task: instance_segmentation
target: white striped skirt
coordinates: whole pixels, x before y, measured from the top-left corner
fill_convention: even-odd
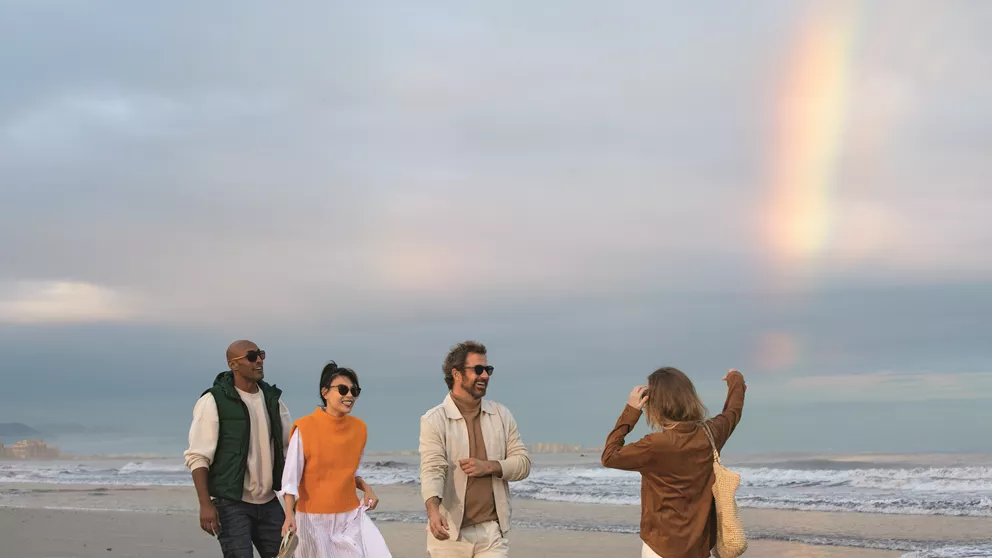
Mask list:
[[[300,512],[295,513],[299,544],[293,558],[391,558],[391,554],[379,530],[365,512],[365,506],[360,506],[352,511],[334,514],[319,514]]]

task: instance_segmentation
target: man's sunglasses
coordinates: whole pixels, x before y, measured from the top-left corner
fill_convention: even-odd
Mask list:
[[[350,392],[353,397],[358,397],[361,392],[361,387],[355,386],[349,387],[343,384],[333,385],[327,387],[330,389],[337,388],[339,395],[344,396]]]
[[[232,359],[232,361],[238,360],[242,358],[246,359],[250,363],[255,363],[258,359],[265,360],[266,354],[264,350],[250,350],[243,356]]]
[[[463,370],[470,370],[474,371],[476,375],[480,375],[480,377],[483,372],[487,372],[491,377],[494,371],[494,367],[490,365],[486,366],[482,365],[476,365],[472,367],[463,367]]]

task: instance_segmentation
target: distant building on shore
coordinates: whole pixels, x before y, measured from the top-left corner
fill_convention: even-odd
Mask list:
[[[581,453],[584,449],[581,445],[575,444],[569,444],[547,443],[540,442],[530,445],[529,448],[530,452],[535,453]]]
[[[60,453],[58,448],[47,444],[43,441],[39,440],[22,440],[10,446],[6,446],[0,442],[0,458],[11,459],[51,459],[58,458]]]

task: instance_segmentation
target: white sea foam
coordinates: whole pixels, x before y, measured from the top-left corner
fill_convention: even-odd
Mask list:
[[[797,488],[822,487],[848,487],[870,489],[910,490],[920,492],[963,492],[992,491],[992,467],[958,467],[954,468],[919,468],[907,469],[885,468],[837,470],[816,470],[757,468],[735,468],[742,476],[742,486],[760,488],[792,487]]]
[[[992,516],[992,466],[923,468],[873,467],[854,468],[838,464],[835,469],[821,467],[803,469],[794,465],[779,467],[734,467],[743,477],[738,497],[742,507],[897,514]],[[164,459],[120,459],[116,460],[43,461],[0,461],[0,482],[111,485],[190,485],[190,476],[181,461]],[[640,476],[635,473],[606,469],[595,463],[584,465],[558,466],[535,465],[528,479],[513,484],[513,496],[541,500],[596,504],[639,505]],[[882,548],[904,552],[903,558],[992,558],[992,543],[931,545],[909,540],[869,540],[809,537],[800,542],[869,548]],[[416,459],[395,461],[368,459],[362,463],[361,472],[372,485],[416,484],[420,481]],[[536,528],[635,533],[637,525],[605,525],[593,522],[558,522],[550,521],[531,525]],[[377,518],[388,521],[422,521],[422,513],[409,514],[377,513]],[[754,538],[795,540],[795,536],[767,532],[753,534]]]
[[[975,545],[952,545],[944,546],[923,550],[919,550],[903,554],[901,558],[992,558],[992,543],[984,543]]]
[[[147,461],[143,462],[129,462],[118,469],[117,474],[121,475],[140,474],[169,473],[176,474],[187,474],[188,471],[183,464],[163,461]]]
[[[892,514],[992,516],[992,467],[899,468],[803,469],[792,467],[735,467],[743,475],[738,501],[744,507],[824,511],[838,511]],[[120,460],[0,462],[0,482],[21,482],[126,485],[191,485],[190,475],[181,462],[176,460],[156,459],[152,460]],[[514,483],[513,494],[519,497],[542,500],[596,504],[639,505],[640,476],[636,473],[603,468],[597,464],[566,466],[535,466],[527,480]],[[416,461],[368,460],[362,463],[361,473],[373,485],[415,484],[420,480]]]
[[[922,468],[806,469],[784,468],[734,468],[743,476],[738,502],[744,507],[787,509],[818,511],[839,511],[893,514],[992,516],[992,467]],[[536,468],[529,478],[514,485],[514,493],[527,498],[557,501],[609,504],[639,504],[640,476],[635,473],[591,467]]]

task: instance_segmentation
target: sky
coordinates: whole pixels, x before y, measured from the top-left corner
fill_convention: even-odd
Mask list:
[[[342,3],[172,2],[167,7],[118,3],[3,1],[0,24],[0,296],[0,422],[75,423],[157,437],[172,452],[181,452],[194,401],[225,366],[223,351],[232,340],[250,338],[268,351],[266,378],[282,388],[294,417],[314,410],[320,370],[329,359],[357,370],[364,390],[355,412],[370,425],[370,449],[415,449],[418,417],[446,395],[440,366],[450,345],[471,338],[487,343],[496,370],[489,393],[517,416],[525,441],[601,445],[633,387],[659,366],[676,366],[690,374],[711,412],[721,411],[726,369],[741,369],[749,384],[744,421],[727,449],[742,452],[992,451],[986,428],[992,418],[992,255],[992,194],[992,71],[991,4],[961,1],[677,3],[631,2],[605,9],[601,2],[549,1],[539,3],[389,2]]]

